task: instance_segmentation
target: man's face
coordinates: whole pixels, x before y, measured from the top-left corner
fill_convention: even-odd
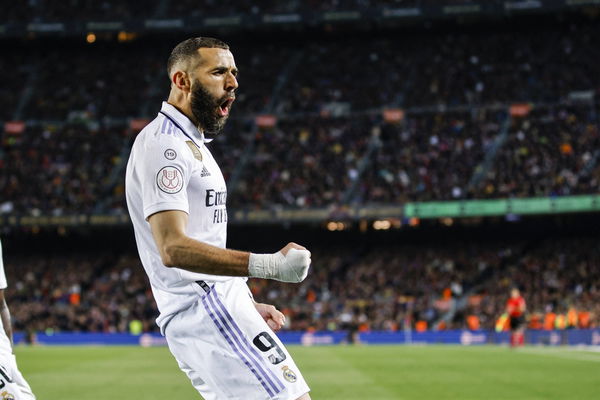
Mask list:
[[[199,125],[207,137],[216,136],[223,128],[229,115],[238,85],[236,77],[238,72],[232,53],[228,50],[217,48],[199,48],[201,62],[192,73],[192,81],[190,97],[191,110]]]

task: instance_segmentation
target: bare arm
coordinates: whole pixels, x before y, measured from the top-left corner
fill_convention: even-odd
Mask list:
[[[310,265],[310,252],[305,248],[294,243],[288,243],[283,249],[273,254],[257,254],[221,248],[195,240],[185,234],[188,218],[187,213],[180,211],[172,210],[161,212],[151,215],[148,219],[154,239],[160,254],[163,264],[168,267],[175,267],[198,273],[231,276],[246,276],[269,279],[273,279],[286,282],[301,282],[307,276]]]
[[[7,337],[9,338],[12,348],[13,344],[12,324],[11,321],[10,312],[5,299],[4,293],[4,289],[0,289],[0,317],[2,321],[3,327]]]
[[[188,237],[185,233],[188,220],[188,216],[185,212],[172,210],[160,212],[150,216],[148,220],[150,224],[153,236],[164,265],[168,267],[175,267],[198,273],[232,276],[248,276],[249,253],[235,250],[224,249],[201,242]]]

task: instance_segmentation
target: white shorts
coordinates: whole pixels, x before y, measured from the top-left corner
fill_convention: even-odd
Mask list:
[[[189,308],[175,315],[166,326],[165,335],[170,350],[178,362],[179,366],[189,377],[193,385],[206,400],[236,399],[251,400],[294,400],[310,390],[290,355],[281,342],[256,310],[249,290],[244,280],[235,278],[224,282],[213,283],[209,286],[202,281],[202,294],[198,301]]]
[[[0,399],[13,400],[35,400],[35,398],[30,387],[18,369],[14,355],[9,353],[0,353]]]

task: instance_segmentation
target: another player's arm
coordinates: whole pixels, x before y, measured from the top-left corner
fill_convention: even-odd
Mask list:
[[[188,221],[188,216],[185,212],[176,210],[157,212],[148,218],[154,239],[160,254],[163,264],[168,267],[175,267],[198,273],[232,276],[247,276],[279,280],[289,282],[300,282],[306,277],[310,263],[310,253],[303,247],[291,242],[276,254],[256,254],[240,251],[220,248],[188,237],[185,233]]]
[[[4,293],[5,291],[4,289],[0,289],[0,317],[2,321],[3,327],[7,337],[9,338],[12,348],[13,344],[13,339],[12,326],[9,308],[6,302]]]

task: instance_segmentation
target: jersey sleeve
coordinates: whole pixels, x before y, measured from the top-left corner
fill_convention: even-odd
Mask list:
[[[7,282],[4,267],[2,249],[2,245],[0,240],[0,289],[6,289],[7,287]]]
[[[138,168],[143,206],[144,219],[157,212],[169,210],[178,210],[189,213],[189,206],[187,192],[187,188],[192,172],[193,164],[189,158],[190,150],[186,149],[181,141],[174,137],[165,135],[148,141],[143,146]]]

